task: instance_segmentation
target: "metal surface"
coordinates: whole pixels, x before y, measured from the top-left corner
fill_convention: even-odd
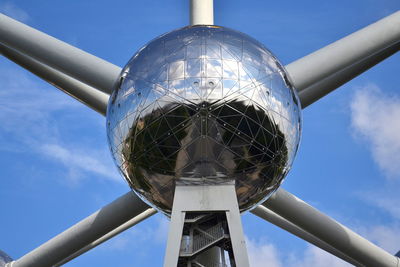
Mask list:
[[[60,266],[72,260],[77,257],[94,248],[117,235],[132,227],[137,224],[153,215],[157,213],[156,209],[150,208],[149,208],[135,217],[116,228],[100,238],[81,249],[65,259],[57,264],[53,265],[56,266]],[[132,205],[134,204],[133,202]]]
[[[205,266],[212,266],[212,265],[208,263],[212,262],[221,262],[221,264],[213,267],[227,267],[227,264],[225,264],[225,261],[223,257],[224,256],[224,250],[217,246],[214,247],[209,249],[202,254],[197,257],[197,259],[199,263],[204,265]]]
[[[399,266],[398,258],[383,250],[336,221],[320,212],[303,201],[282,189],[277,190],[265,203],[261,204],[298,227],[311,234],[320,240],[331,246],[345,255],[366,266],[395,267]]]
[[[184,228],[188,218],[187,214],[195,215],[194,211],[202,214],[211,215],[221,212],[226,215],[225,219],[230,232],[228,233],[221,228],[225,228],[220,225],[214,225],[213,228],[221,230],[223,236],[228,235],[231,245],[233,254],[234,262],[231,266],[244,267],[248,267],[249,263],[242,226],[240,213],[236,196],[234,182],[215,185],[187,185],[179,183],[176,187],[167,245],[164,263],[164,267],[177,266],[178,260],[185,251],[184,247],[185,241],[183,234],[185,233]],[[219,235],[212,234],[214,231],[207,232],[207,230],[204,230],[205,234],[215,237]],[[218,266],[219,262],[213,262],[209,266]],[[209,261],[216,260],[220,260],[219,257],[214,257]],[[196,220],[195,216],[188,219]]]
[[[222,249],[223,251],[233,255],[232,245],[230,237],[230,233],[228,228],[226,215],[224,211],[200,212],[185,211],[185,216],[178,260],[178,267],[186,267],[197,266],[200,264],[206,266],[218,266],[222,263],[221,256],[225,254],[215,250],[216,247]]]
[[[252,213],[261,218],[283,229],[316,246],[334,255],[355,266],[364,266],[354,260],[333,247],[322,241],[311,234],[305,231],[282,217],[273,212],[267,208],[261,205],[260,205],[250,211]]]
[[[305,108],[339,87],[349,81],[356,77],[377,64],[394,54],[400,50],[400,41],[398,43],[387,48],[386,48],[378,53],[372,55],[363,60],[356,63],[336,73],[321,81],[314,84],[299,92],[299,97],[301,102],[302,108]]]
[[[400,34],[400,11],[399,11],[372,24],[325,47],[287,65],[286,68],[291,78],[296,89],[299,90],[302,104],[304,103],[304,107],[310,104],[339,86],[357,76],[361,73],[384,59],[399,50]],[[301,92],[306,89],[306,94]]]
[[[106,93],[111,93],[113,86],[120,73],[121,68],[90,54],[48,35],[4,15],[0,13],[0,43],[34,59],[71,77]]]
[[[70,228],[12,263],[11,267],[43,267],[55,265],[72,255],[76,252],[102,237],[126,222],[148,209],[149,207],[132,192],[127,193],[99,210]]]
[[[213,4],[213,0],[190,0],[190,25],[213,25],[214,23]]]
[[[298,99],[285,74],[284,70],[275,57],[259,43],[245,34],[221,27],[194,26],[182,28],[155,39],[139,51],[124,68],[122,81],[110,98],[107,114],[107,132],[109,144],[117,165],[133,190],[158,209],[167,214],[171,212],[175,183],[178,179],[200,184],[217,184],[231,179],[235,180],[240,210],[244,211],[261,202],[279,187],[291,166],[298,148],[301,129],[301,119]]]
[[[12,49],[0,44],[0,50],[1,54],[49,83],[96,111],[105,116],[109,97],[109,95],[74,79],[67,75],[39,62],[31,57],[22,54],[13,49]]]
[[[223,182],[226,173],[237,175],[240,186],[236,188],[237,197],[242,197],[242,210],[249,208],[276,189],[289,169],[297,148],[300,124],[297,99],[283,69],[272,55],[257,43],[251,40],[252,47],[246,46],[248,40],[237,38],[234,31],[218,41],[219,27],[207,27],[205,31],[196,33],[190,41],[183,33],[163,42],[162,64],[159,60],[160,54],[152,54],[145,49],[154,48],[150,44],[135,57],[125,69],[125,76],[109,110],[118,116],[108,120],[110,144],[118,165],[132,187],[165,212],[171,210],[173,177],[189,178],[188,182],[202,184]],[[4,55],[103,114],[107,94],[99,92],[95,88],[110,93],[119,75],[120,68],[0,14],[0,48]],[[399,50],[400,30],[400,11],[382,20],[288,65],[288,71],[300,92],[301,102],[306,106],[316,101],[323,96]],[[398,258],[389,254],[287,192],[280,190],[261,206],[252,212],[354,264],[369,266],[400,266]],[[129,193],[13,263],[12,266],[51,266],[101,242],[137,221],[133,218],[128,224],[120,225],[149,207]],[[191,24],[212,24],[212,1],[191,0]],[[154,64],[158,64],[160,72],[130,73],[130,67],[141,60],[146,64],[146,71],[157,69]],[[209,177],[210,170],[217,174],[212,180],[206,179],[195,180],[193,174]],[[252,196],[251,188],[259,188],[261,183],[264,192],[257,197]],[[263,181],[259,183],[260,172],[272,166],[273,173],[263,176]],[[267,56],[261,60],[268,70],[253,67],[259,65],[260,55],[265,52]],[[253,133],[252,124],[256,117],[260,131]],[[262,97],[264,104],[256,97],[259,92],[268,93]],[[134,146],[138,140],[146,141],[144,146]],[[290,114],[287,125],[283,126],[286,113]],[[267,148],[259,154],[251,152],[262,148]],[[194,52],[195,57],[188,57],[191,48]],[[259,74],[264,71],[271,72],[267,76]],[[264,143],[259,142],[258,136],[263,136]],[[187,100],[188,93],[196,96]],[[261,156],[270,154],[268,161]],[[229,138],[225,140],[221,137],[227,133]],[[196,37],[201,36],[201,42],[196,42]],[[178,160],[187,164],[178,166]],[[210,151],[219,153],[210,156]],[[238,76],[232,80],[232,74]]]

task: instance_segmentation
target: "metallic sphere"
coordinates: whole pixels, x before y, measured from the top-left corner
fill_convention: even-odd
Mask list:
[[[119,169],[133,190],[154,207],[168,215],[171,211],[176,183],[191,184],[219,184],[234,181],[240,210],[248,210],[267,198],[277,189],[290,169],[298,147],[301,129],[301,120],[299,100],[281,64],[263,45],[243,33],[217,26],[192,26],[176,30],[158,37],[139,50],[123,69],[120,82],[116,87],[110,99],[107,112],[107,133],[111,152]]]

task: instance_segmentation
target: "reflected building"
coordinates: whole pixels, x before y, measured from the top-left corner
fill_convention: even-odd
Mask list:
[[[139,50],[124,68],[120,80],[111,97],[107,113],[107,131],[109,144],[116,164],[133,190],[154,207],[168,215],[171,211],[176,183],[195,184],[219,184],[234,181],[240,210],[244,212],[264,200],[279,187],[291,166],[298,147],[301,129],[301,120],[299,100],[282,65],[264,46],[245,34],[222,27],[210,26],[189,26],[160,36]]]

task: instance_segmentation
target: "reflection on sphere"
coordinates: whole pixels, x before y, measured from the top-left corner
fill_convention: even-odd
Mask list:
[[[123,69],[120,82],[116,87],[110,99],[107,114],[107,131],[110,148],[117,166],[133,190],[154,207],[167,214],[171,213],[175,183],[194,184],[218,184],[235,181],[240,211],[248,210],[267,198],[278,188],[291,166],[298,147],[301,129],[300,108],[298,98],[287,77],[285,71],[278,61],[264,46],[245,34],[225,28],[213,26],[192,26],[173,31],[155,39],[138,51]]]

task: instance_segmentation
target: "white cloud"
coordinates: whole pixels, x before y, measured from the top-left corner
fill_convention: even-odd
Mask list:
[[[309,245],[309,246],[304,253],[303,258],[296,260],[289,265],[295,267],[323,267],[327,266],[332,267],[345,267],[352,266],[352,265],[318,248],[314,246]]]
[[[400,208],[398,204],[400,201],[400,196],[398,192],[398,188],[400,188],[400,182],[396,180],[397,181],[388,181],[379,188],[375,188],[375,190],[370,192],[360,192],[357,194],[361,200],[366,202],[370,205],[380,209],[380,211],[383,211],[387,213],[396,220],[400,220]]]
[[[6,1],[7,2],[0,3],[0,12],[1,12],[13,18],[22,22],[24,22],[28,21],[30,17],[29,17],[28,13],[18,7],[13,3],[12,2]]]
[[[307,247],[301,255],[290,254],[285,251],[285,255],[280,254],[278,249],[274,245],[262,240],[247,239],[246,241],[250,262],[250,266],[259,267],[269,266],[274,267],[279,267],[283,266],[288,267],[323,267],[327,266],[332,267],[347,267],[352,265],[312,245],[308,245]]]
[[[388,177],[400,177],[400,100],[399,96],[384,94],[376,85],[368,85],[356,92],[351,104],[351,114],[352,126],[358,135],[362,137],[368,144],[371,150],[373,158]]]
[[[372,225],[365,225],[355,227],[361,235],[385,250],[392,254],[397,253],[400,249],[399,236],[400,238],[400,208],[398,204],[400,201],[400,197],[398,193],[399,183],[398,181],[393,182],[388,183],[381,188],[373,192],[362,192],[358,194],[362,200],[363,200],[373,207],[378,208],[380,212],[385,212],[390,216],[385,219],[384,223]]]
[[[395,224],[393,225],[381,225],[370,227],[366,230],[363,234],[366,238],[380,247],[392,254],[397,253],[400,249],[399,239],[400,235],[400,226]]]
[[[79,174],[81,170],[87,172],[94,174],[119,182],[124,181],[116,173],[113,167],[109,164],[105,164],[106,156],[99,157],[104,160],[99,160],[97,156],[103,153],[103,151],[94,151],[92,148],[92,151],[82,151],[78,149],[73,149],[62,146],[58,144],[44,144],[40,147],[40,151],[45,155],[61,163],[68,169],[70,174],[69,177],[72,181],[76,181],[81,178]]]
[[[357,90],[351,102],[351,119],[352,127],[355,131],[355,138],[361,138],[362,141],[367,143],[373,158],[385,175],[391,179],[384,182],[381,187],[371,192],[362,192],[358,193],[361,199],[387,213],[394,219],[392,223],[388,222],[378,225],[367,225],[356,227],[361,234],[369,240],[390,253],[395,254],[400,248],[398,236],[400,236],[400,226],[397,221],[400,219],[400,208],[397,204],[400,200],[398,192],[400,172],[400,95],[396,95],[384,93],[378,86],[370,84]]]
[[[105,128],[100,128],[98,120],[105,124],[104,119],[96,113],[84,112],[85,107],[80,103],[61,93],[44,82],[32,78],[21,69],[0,64],[0,140],[1,144],[0,151],[20,153],[32,153],[51,159],[64,167],[67,171],[66,177],[71,185],[74,185],[89,174],[99,178],[122,182],[124,181],[117,172],[113,164],[105,140],[100,146],[94,139],[88,140],[83,140],[80,135],[76,135],[75,131],[84,131],[89,127],[99,127],[103,132]]]
[[[157,246],[165,247],[167,240],[168,231],[169,227],[169,222],[165,215],[158,213],[160,214],[155,215],[149,219],[146,224],[142,223],[134,226],[123,233],[116,236],[111,239],[103,244],[100,248],[104,250],[122,250],[127,251],[133,249],[143,249],[143,251],[146,251]]]
[[[124,235],[119,235],[109,240],[100,247],[101,248],[104,250],[117,251],[119,251],[127,249],[130,245],[129,246],[130,240],[130,238]]]
[[[255,267],[262,267],[266,266],[271,267],[279,267],[283,266],[279,258],[278,251],[275,246],[266,242],[258,241],[257,240],[247,239],[246,242],[248,253],[250,264],[250,266]]]
[[[167,242],[168,235],[170,222],[169,219],[168,220],[166,216],[161,216],[157,217],[157,222],[158,226],[154,231],[153,235],[153,239],[160,244],[166,244]]]
[[[377,199],[375,199],[375,205],[383,209],[389,213],[390,215],[398,220],[400,220],[400,207],[398,204],[400,201],[400,196],[396,195],[392,197],[390,197],[387,195],[382,195]]]

